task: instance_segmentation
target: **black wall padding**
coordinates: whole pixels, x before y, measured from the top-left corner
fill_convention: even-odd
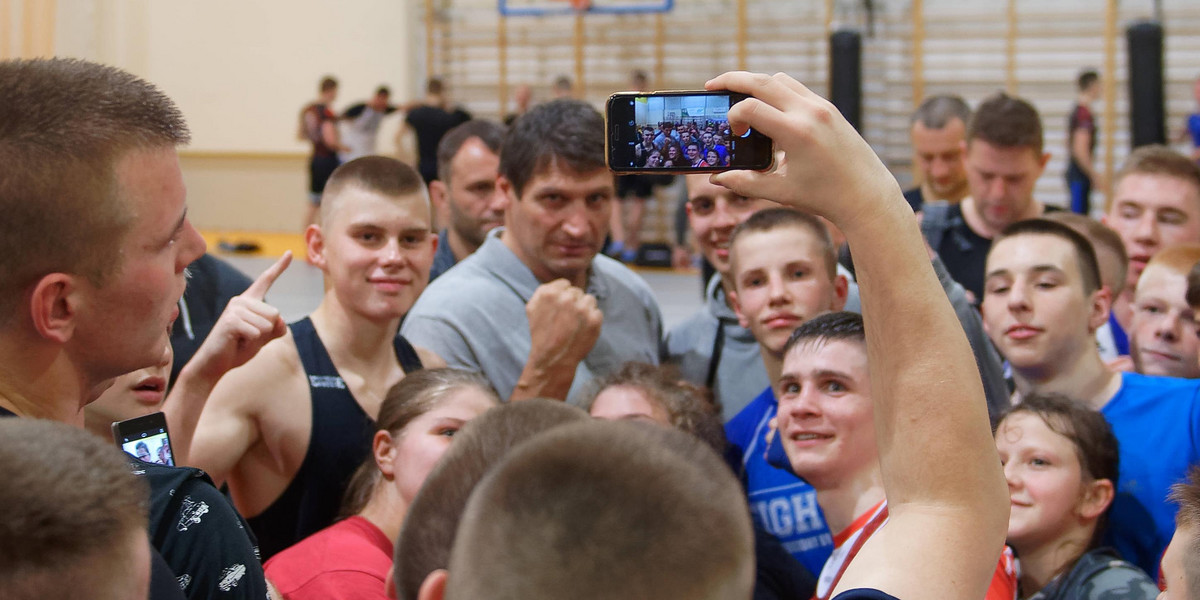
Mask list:
[[[1166,121],[1164,95],[1164,31],[1160,24],[1153,22],[1140,22],[1127,27],[1128,54],[1131,142],[1132,148],[1150,144],[1166,144]]]
[[[830,100],[855,129],[861,132],[862,114],[862,40],[860,32],[849,30],[841,30],[833,33],[830,38]]]

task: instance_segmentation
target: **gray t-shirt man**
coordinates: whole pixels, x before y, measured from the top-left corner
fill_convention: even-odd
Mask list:
[[[481,372],[504,399],[510,396],[526,364],[532,343],[525,306],[541,283],[532,272],[498,237],[504,228],[495,228],[479,250],[456,265],[428,286],[405,318],[401,332],[411,343],[430,349],[448,362],[449,366]],[[640,277],[618,262],[598,254],[591,262],[586,292],[594,296],[604,319],[600,334],[592,349],[578,366],[568,397],[573,400],[592,378],[609,373],[630,360],[658,364],[662,331],[661,313],[650,288]]]

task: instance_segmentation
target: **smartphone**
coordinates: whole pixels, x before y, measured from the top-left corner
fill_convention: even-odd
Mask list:
[[[173,454],[164,413],[157,412],[148,415],[113,423],[112,430],[115,441],[126,453],[145,462],[174,466]]]
[[[669,91],[652,93],[626,92],[611,95],[606,104],[606,158],[609,168],[616,173],[629,174],[644,173],[715,172],[736,169],[765,170],[770,168],[774,159],[773,145],[770,138],[753,129],[740,136],[733,134],[726,116],[731,106],[745,99],[747,95],[721,91]]]

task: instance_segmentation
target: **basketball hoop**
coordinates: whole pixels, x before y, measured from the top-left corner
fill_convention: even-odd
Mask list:
[[[575,10],[579,12],[584,12],[590,10],[592,4],[592,0],[566,0],[571,6]]]

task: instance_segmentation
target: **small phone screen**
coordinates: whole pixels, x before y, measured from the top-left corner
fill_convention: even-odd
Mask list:
[[[159,428],[121,436],[121,447],[127,453],[145,462],[174,466],[173,458],[166,428]]]
[[[732,104],[743,97],[722,93],[673,94],[618,95],[613,98],[626,106],[610,106],[610,119],[622,118],[610,132],[612,151],[610,163],[614,170],[665,170],[684,171],[694,169],[712,170],[736,168],[767,168],[771,160],[770,139],[750,130],[740,136],[733,134],[728,119],[728,112]]]

